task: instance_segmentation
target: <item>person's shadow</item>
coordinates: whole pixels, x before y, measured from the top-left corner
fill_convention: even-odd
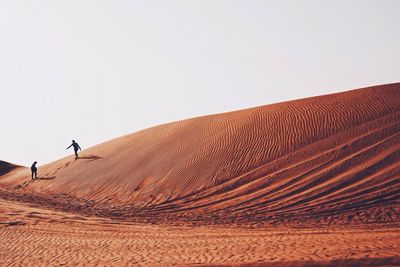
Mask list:
[[[37,177],[24,182],[24,183],[14,186],[13,189],[19,189],[23,188],[36,181],[43,180],[52,180],[56,178],[56,176],[44,176],[42,177]]]
[[[102,159],[102,157],[94,155],[89,155],[87,156],[80,156],[77,158],[76,159],[76,160],[89,159],[89,163],[91,161]]]
[[[32,179],[35,180],[52,180],[56,178],[56,176],[45,176],[43,177],[39,177]]]

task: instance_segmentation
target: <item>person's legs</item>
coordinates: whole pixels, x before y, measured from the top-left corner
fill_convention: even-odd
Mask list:
[[[37,177],[37,171],[34,171],[35,177],[36,179]]]
[[[33,181],[34,178],[34,171],[31,171],[31,175]]]
[[[75,154],[75,158],[79,158],[78,155],[77,151],[79,150],[74,150]]]

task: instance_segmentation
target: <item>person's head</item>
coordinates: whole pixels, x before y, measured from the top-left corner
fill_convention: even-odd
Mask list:
[[[72,140],[72,143],[75,143],[75,140]]]
[[[34,164],[37,164],[37,161],[34,161]]]

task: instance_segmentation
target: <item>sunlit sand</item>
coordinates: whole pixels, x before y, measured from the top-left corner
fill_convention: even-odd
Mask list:
[[[303,99],[180,121],[154,127],[114,139],[82,151],[76,161],[73,155],[38,167],[38,178],[31,181],[30,168],[0,162],[0,262],[6,266],[54,266],[137,265],[154,266],[187,265],[238,265],[242,264],[282,266],[323,265],[400,265],[399,199],[400,165],[400,84],[398,83]]]

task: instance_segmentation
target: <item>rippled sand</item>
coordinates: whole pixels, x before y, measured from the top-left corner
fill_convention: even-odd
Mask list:
[[[72,156],[39,167],[39,179],[30,181],[30,169],[0,161],[1,238],[1,259],[5,264],[24,265],[63,265],[129,264],[138,263],[156,266],[176,264],[217,264],[266,263],[299,265],[312,263],[338,265],[350,264],[375,265],[397,265],[399,253],[400,189],[400,83],[353,90],[346,92],[291,101],[232,112],[200,117],[161,125],[117,138],[82,151],[80,159],[74,160]]]

